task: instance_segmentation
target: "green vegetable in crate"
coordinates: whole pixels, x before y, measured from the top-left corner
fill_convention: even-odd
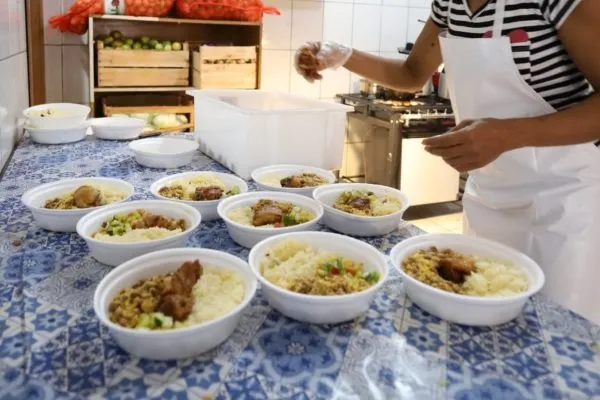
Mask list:
[[[121,48],[121,50],[130,50],[133,48],[128,44],[124,44]]]
[[[109,46],[114,43],[114,38],[111,36],[109,36],[104,39],[103,40],[104,45]]]
[[[137,49],[136,50],[144,48],[143,47],[143,45],[139,42],[137,42],[133,44],[133,49]]]
[[[112,47],[116,49],[121,48],[124,44],[123,42],[119,40],[115,40],[112,44]]]
[[[158,43],[158,41],[154,39],[150,40],[149,43],[150,47],[154,48]]]
[[[154,49],[157,50],[163,50],[164,48],[162,44],[161,43],[157,43],[154,45]]]
[[[182,50],[183,47],[181,43],[179,42],[173,42],[172,45],[172,50],[177,51],[178,51]]]
[[[121,39],[123,36],[121,32],[119,31],[112,31],[110,34],[110,36],[116,40],[117,39]]]
[[[143,44],[142,47],[142,49],[146,50],[150,49],[150,46],[147,44]]]
[[[171,41],[167,40],[162,42],[163,46],[167,46],[168,44],[169,46],[173,43]]]
[[[163,46],[163,50],[166,51],[171,51],[172,49],[172,45],[168,44],[167,44]]]
[[[176,116],[177,119],[180,124],[187,124],[188,122],[187,116],[180,114]]]
[[[175,114],[158,114],[153,118],[152,125],[158,129],[178,127],[180,124]]]
[[[131,38],[124,38],[123,40],[125,44],[128,44],[126,45],[132,46],[134,42],[135,41]]]
[[[141,43],[144,44],[148,44],[152,41],[151,40],[150,38],[146,36],[142,36],[140,39]]]

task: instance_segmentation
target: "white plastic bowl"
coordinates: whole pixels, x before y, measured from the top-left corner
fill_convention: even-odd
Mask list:
[[[251,248],[262,240],[274,236],[286,233],[300,231],[312,231],[317,229],[319,222],[323,215],[323,209],[321,205],[314,200],[301,195],[279,192],[248,192],[221,201],[218,206],[217,210],[219,215],[225,222],[227,226],[229,234],[234,241],[240,245],[247,248]],[[228,216],[229,212],[237,208],[251,206],[261,199],[267,199],[284,202],[288,202],[312,212],[316,218],[306,223],[293,226],[277,228],[262,228],[243,225],[233,221]]]
[[[336,182],[336,176],[332,172],[319,168],[307,166],[295,165],[278,165],[268,166],[256,169],[251,174],[252,179],[261,190],[272,191],[279,191],[300,194],[311,198],[315,187],[299,188],[285,188],[280,186],[274,186],[263,182],[263,180],[271,176],[274,176],[284,178],[291,175],[302,173],[313,173],[326,179],[330,185]]]
[[[241,318],[243,311],[255,295],[257,283],[246,262],[241,259],[223,252],[211,250],[190,248],[179,248],[150,253],[124,263],[105,276],[96,288],[94,299],[94,309],[97,317],[109,330],[117,343],[126,351],[137,357],[158,360],[170,360],[194,357],[211,349],[222,343],[233,333]],[[124,288],[129,288],[142,279],[164,274],[174,271],[187,261],[197,260],[202,264],[220,268],[228,268],[238,273],[245,283],[245,293],[243,301],[235,308],[228,313],[214,320],[179,329],[161,331],[139,330],[125,328],[110,321],[108,315],[108,307],[112,299]]]
[[[388,269],[385,257],[381,252],[372,246],[359,240],[338,234],[321,232],[296,232],[269,238],[261,242],[250,251],[249,258],[250,267],[262,285],[263,293],[271,306],[283,314],[293,319],[304,322],[318,324],[335,324],[351,320],[358,317],[367,311],[376,293],[380,289],[388,275]],[[373,286],[363,291],[345,295],[322,296],[301,294],[289,291],[273,284],[262,276],[260,265],[271,248],[281,241],[290,239],[307,243],[313,247],[322,250],[326,250],[362,263],[365,272],[379,272],[380,280]]]
[[[77,126],[84,122],[91,111],[90,107],[78,104],[66,103],[49,103],[30,107],[24,110],[23,113],[28,122],[37,128],[44,129],[68,128]],[[56,116],[47,117],[35,116],[34,113],[45,110],[49,110],[56,113]]]
[[[153,251],[183,247],[187,239],[198,227],[201,221],[201,215],[196,209],[188,205],[169,201],[153,200],[143,200],[130,202],[113,206],[108,206],[86,215],[78,223],[76,229],[78,234],[86,241],[92,257],[101,263],[111,266],[115,266],[139,256]],[[138,209],[143,209],[154,214],[174,218],[180,218],[185,220],[187,229],[179,234],[166,238],[142,242],[124,243],[105,242],[92,238],[91,235],[99,230],[103,222],[117,214],[132,212]]]
[[[545,279],[543,271],[532,259],[516,250],[509,247],[486,239],[456,234],[426,234],[402,241],[393,248],[391,252],[392,263],[403,277],[405,289],[409,297],[420,307],[431,314],[452,322],[465,325],[480,326],[491,326],[505,323],[517,317],[521,312],[528,298],[540,291],[544,284]],[[421,282],[405,273],[402,267],[402,261],[415,252],[422,249],[426,249],[434,245],[439,249],[449,248],[461,253],[475,255],[508,262],[521,269],[528,275],[529,287],[527,291],[511,297],[480,297],[461,295],[447,292],[433,287]]]
[[[64,128],[38,128],[32,125],[26,126],[25,128],[29,133],[32,140],[37,143],[42,144],[48,144],[50,145],[72,143],[77,142],[85,139],[89,128],[89,123],[83,122],[76,126]]]
[[[248,192],[248,187],[246,182],[240,178],[231,174],[206,171],[193,171],[178,174],[170,175],[155,181],[150,187],[151,193],[158,199],[173,201],[189,205],[197,209],[201,213],[203,221],[210,221],[220,219],[217,210],[218,204],[225,199],[206,201],[195,201],[172,199],[160,195],[159,191],[162,187],[167,186],[172,182],[177,180],[189,178],[204,174],[212,174],[224,184],[228,190],[237,185],[240,190],[240,194]]]
[[[91,177],[89,178],[78,178],[62,180],[41,185],[31,189],[24,193],[22,197],[22,202],[32,213],[35,221],[44,229],[57,232],[75,232],[78,221],[87,214],[99,209],[127,201],[134,193],[134,187],[130,184],[122,180],[110,178]],[[124,200],[104,206],[82,209],[60,210],[42,208],[47,200],[58,197],[73,191],[82,185],[94,183],[112,188],[125,194]]]
[[[182,138],[175,138],[157,137],[138,140],[132,142],[128,145],[133,152],[136,160],[140,165],[151,168],[177,168],[189,164],[192,160],[200,145],[195,141]]]
[[[313,197],[324,206],[324,224],[335,231],[346,234],[359,237],[368,237],[385,235],[397,229],[401,221],[404,213],[410,205],[408,197],[401,191],[390,187],[371,184],[352,183],[348,184],[337,184],[318,187],[314,192]],[[394,213],[384,216],[370,217],[372,216],[361,216],[348,213],[336,209],[332,206],[342,192],[352,190],[367,190],[372,192],[379,196],[388,195],[394,196],[400,199],[402,205],[400,210]]]
[[[146,122],[140,119],[124,117],[106,117],[104,118],[97,118],[90,120],[90,122],[94,136],[100,139],[107,140],[130,140],[138,138],[145,128]]]

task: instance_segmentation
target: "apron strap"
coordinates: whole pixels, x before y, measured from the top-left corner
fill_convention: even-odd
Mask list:
[[[504,19],[505,9],[505,0],[497,0],[496,4],[496,8],[494,20],[493,33],[493,38],[500,38],[502,35],[502,28]]]

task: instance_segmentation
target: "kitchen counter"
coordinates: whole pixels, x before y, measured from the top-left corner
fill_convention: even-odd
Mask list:
[[[600,327],[539,297],[529,302],[523,314],[515,321],[494,328],[475,328],[449,324],[422,311],[406,297],[398,273],[392,273],[365,316],[350,323],[333,326],[315,326],[291,321],[269,307],[259,291],[233,336],[220,347],[198,358],[174,362],[156,362],[136,359],[123,352],[97,320],[91,307],[95,286],[110,269],[91,259],[84,241],[75,234],[50,233],[39,228],[19,199],[24,191],[39,184],[69,177],[106,176],[126,179],[136,187],[135,199],[150,198],[148,188],[155,179],[183,170],[225,170],[199,153],[189,167],[168,172],[143,168],[134,162],[125,143],[89,140],[66,146],[39,146],[26,139],[19,146],[0,183],[0,398],[114,398],[322,399],[587,399],[600,397]],[[205,223],[190,239],[187,245],[219,249],[246,259],[248,252],[232,242],[222,221]],[[423,232],[407,223],[391,235],[365,240],[386,253],[400,240]]]

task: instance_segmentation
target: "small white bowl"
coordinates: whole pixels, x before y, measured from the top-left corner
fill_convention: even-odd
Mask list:
[[[146,125],[145,121],[140,119],[123,117],[106,117],[104,118],[95,118],[90,120],[90,122],[94,136],[99,139],[108,140],[131,140],[139,137]]]
[[[545,281],[544,272],[532,259],[516,250],[501,244],[481,238],[455,234],[425,234],[402,241],[393,248],[390,255],[393,264],[402,276],[405,289],[409,297],[420,307],[431,314],[443,319],[460,324],[475,326],[491,326],[505,323],[517,317],[521,312],[528,299],[541,290]],[[461,295],[447,292],[428,285],[410,276],[402,270],[402,261],[418,250],[426,249],[434,245],[439,249],[448,248],[461,253],[474,255],[509,262],[524,271],[528,277],[529,287],[527,291],[511,297],[481,297]]]
[[[247,248],[251,248],[262,240],[274,236],[286,233],[300,231],[312,231],[318,229],[318,224],[323,215],[323,209],[321,205],[314,200],[301,195],[281,192],[248,192],[221,201],[218,206],[217,210],[219,215],[225,222],[227,226],[229,234],[234,241],[240,245]],[[251,206],[261,199],[267,199],[275,201],[288,202],[307,210],[315,215],[314,219],[305,223],[293,226],[277,228],[263,228],[243,225],[233,221],[228,216],[229,212],[237,208]]]
[[[252,171],[251,176],[255,183],[261,190],[286,192],[304,195],[304,196],[311,197],[316,187],[298,188],[285,188],[278,185],[272,185],[264,182],[264,180],[271,176],[281,179],[291,175],[302,173],[313,173],[328,180],[328,184],[332,184],[336,183],[336,175],[329,171],[319,168],[307,166],[295,165],[289,165],[275,165],[263,167]]]
[[[248,192],[248,187],[246,182],[237,176],[230,174],[206,171],[194,171],[170,175],[155,181],[150,187],[151,193],[158,199],[173,201],[189,205],[197,209],[201,213],[203,221],[210,221],[220,219],[217,210],[218,204],[225,199],[206,201],[194,201],[173,199],[160,195],[159,191],[162,187],[167,186],[172,182],[177,180],[189,178],[204,174],[209,174],[213,175],[223,183],[229,189],[236,186],[240,189],[240,194]]]
[[[335,231],[349,235],[360,237],[369,237],[385,235],[397,229],[402,220],[402,216],[409,206],[409,200],[407,196],[399,190],[389,187],[380,185],[356,183],[338,184],[318,187],[314,192],[313,197],[324,206],[324,224]],[[368,190],[379,196],[388,195],[394,196],[400,199],[402,205],[400,210],[394,213],[388,215],[375,217],[350,214],[334,208],[333,205],[342,192],[354,190]]]
[[[134,194],[134,187],[130,184],[122,180],[110,178],[91,177],[89,178],[79,178],[62,180],[41,185],[31,189],[24,193],[22,197],[22,202],[32,213],[35,221],[44,229],[57,232],[75,232],[78,221],[86,214],[111,205],[82,209],[61,210],[47,209],[43,207],[47,200],[58,197],[73,191],[78,187],[85,184],[95,184],[107,186],[125,194],[124,200],[110,204],[113,205],[125,202]]]
[[[101,323],[106,326],[118,344],[127,352],[138,357],[157,360],[168,360],[192,358],[217,346],[226,340],[233,333],[241,318],[243,311],[254,297],[257,287],[257,283],[246,262],[239,258],[220,251],[190,248],[179,248],[155,252],[138,257],[119,266],[104,277],[97,287],[94,296],[94,310]],[[159,331],[129,329],[111,322],[108,316],[108,308],[112,299],[124,288],[129,288],[142,279],[164,274],[174,271],[187,261],[197,260],[202,264],[209,265],[216,268],[228,268],[239,274],[245,283],[245,295],[241,303],[228,313],[216,319],[199,324],[179,329]]]
[[[140,165],[151,168],[164,168],[162,169],[177,168],[189,164],[192,160],[199,147],[198,143],[189,139],[177,138],[157,137],[138,140],[132,142],[128,145],[133,152],[136,160]]]
[[[250,251],[249,262],[252,271],[260,282],[265,296],[271,306],[283,314],[293,319],[304,322],[318,324],[335,324],[355,319],[367,311],[376,293],[380,289],[388,275],[388,269],[386,260],[383,254],[372,246],[359,240],[338,234],[321,232],[296,232],[269,238],[261,242]],[[363,291],[351,294],[326,296],[309,295],[292,292],[273,284],[262,276],[260,265],[268,251],[280,241],[289,239],[304,242],[317,249],[331,252],[362,263],[365,272],[379,272],[380,280],[373,286]]]
[[[83,122],[77,126],[66,128],[38,128],[32,125],[25,126],[25,128],[29,133],[32,140],[33,141],[40,144],[47,144],[51,145],[71,143],[77,142],[85,139],[89,128],[89,123]]]
[[[49,103],[30,107],[24,110],[23,113],[28,122],[37,128],[44,129],[48,129],[69,128],[77,126],[84,122],[87,118],[91,110],[90,107],[78,104],[66,103]],[[53,116],[47,116],[45,117],[37,116],[34,114],[48,110],[56,114]]]
[[[101,263],[111,266],[115,266],[139,256],[153,251],[183,247],[187,239],[198,227],[201,221],[201,215],[196,209],[188,205],[169,201],[153,200],[143,200],[108,206],[93,212],[81,218],[76,227],[77,233],[86,241],[92,257]],[[99,230],[103,222],[117,214],[132,212],[138,209],[143,209],[154,214],[174,218],[180,218],[185,220],[187,229],[179,234],[167,238],[133,243],[106,242],[92,238],[91,235]]]

